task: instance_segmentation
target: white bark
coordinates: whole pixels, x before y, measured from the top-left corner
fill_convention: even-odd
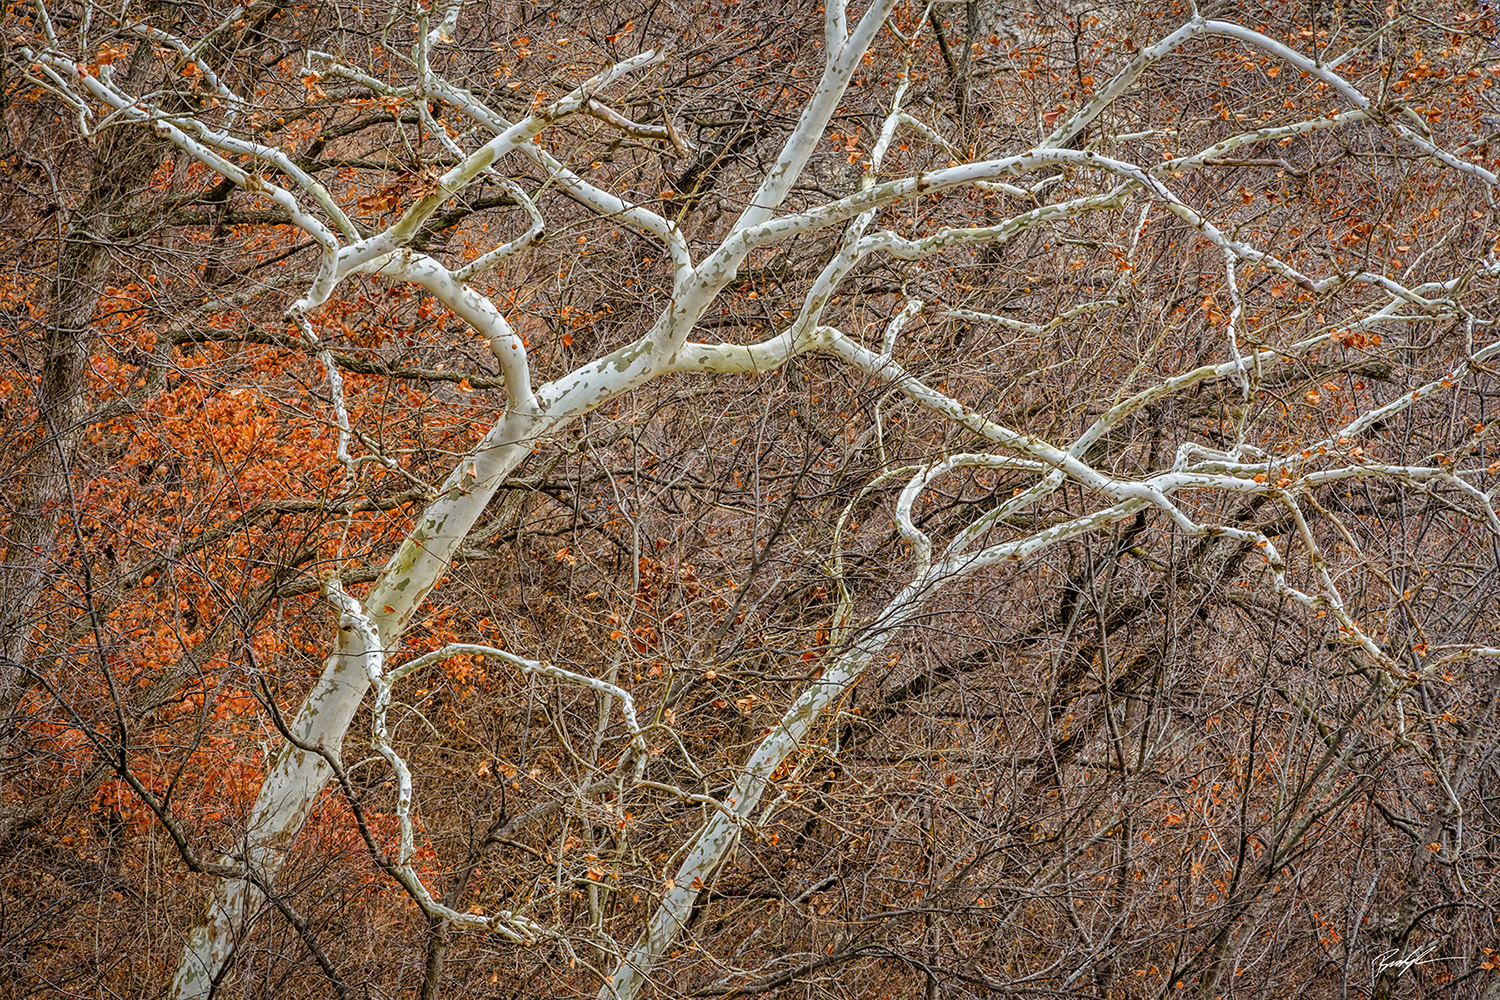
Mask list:
[[[727,809],[715,812],[695,837],[677,871],[665,881],[660,902],[638,943],[620,962],[600,990],[599,1000],[634,1000],[659,959],[672,946],[696,904],[730,856],[746,827],[754,829],[754,816],[778,767],[802,744],[827,709],[843,697],[906,624],[921,615],[929,602],[949,585],[997,562],[1020,560],[1056,543],[1096,530],[1127,517],[1146,504],[1132,500],[1050,528],[1020,540],[999,544],[972,556],[956,551],[932,567],[922,557],[916,577],[855,637],[849,650],[834,659],[799,697],[751,755],[724,802]],[[903,493],[898,519],[906,536],[927,539],[909,521],[911,504],[924,488],[941,476],[960,467],[1014,468],[1013,462],[988,455],[955,455],[917,472]]]
[[[436,192],[419,201],[385,232],[339,249],[330,230],[302,214],[290,194],[256,178],[325,248],[324,265],[311,290],[289,310],[299,317],[326,301],[344,276],[364,270],[421,284],[487,338],[500,361],[512,407],[453,471],[367,596],[363,609],[345,595],[342,616],[377,629],[382,649],[396,649],[400,636],[505,478],[530,453],[532,444],[592,409],[671,369],[674,352],[751,247],[747,245],[694,271],[675,228],[649,213],[634,211],[632,221],[666,238],[678,263],[678,286],[686,303],[666,312],[643,339],[532,393],[524,346],[495,305],[463,284],[478,268],[452,273],[430,257],[399,250],[451,194],[490,167],[504,152],[520,149],[554,171],[571,195],[607,214],[630,213],[631,207],[583,182],[530,142],[552,121],[584,105],[594,92],[619,74],[647,64],[655,57],[649,52],[599,76],[544,112],[512,126],[489,114],[482,118],[502,129],[499,136],[440,178]],[[323,758],[290,749],[279,757],[263,784],[246,833],[245,858],[266,881],[274,880],[288,842],[297,834],[330,775]],[[173,985],[174,997],[206,997],[261,897],[246,879],[222,882],[203,920],[191,934]],[[294,732],[301,741],[336,749],[366,694],[370,674],[333,657],[300,711]],[[824,128],[862,51],[846,50],[843,77],[827,87],[819,114],[806,118],[783,157],[799,171]],[[188,136],[196,122],[184,129],[167,122],[157,126],[178,144],[238,180],[249,177]],[[127,96],[100,90],[99,95],[130,114],[134,108]],[[698,356],[690,367],[710,371],[733,364]],[[884,15],[862,23],[866,46]],[[202,137],[242,152],[241,145],[197,130]],[[512,252],[509,244],[486,258],[490,265]],[[322,193],[316,182],[306,179],[305,186]],[[461,109],[473,113],[473,103],[460,103]]]
[[[237,860],[265,881],[273,880],[311,807],[332,774],[323,757],[288,745],[276,758],[247,821]],[[354,714],[367,688],[366,661],[382,656],[380,635],[373,629],[351,621],[340,621],[333,648],[317,685],[317,698],[309,698],[289,728],[298,740],[338,752],[343,732],[329,733],[324,722],[330,713]],[[199,924],[191,932],[172,985],[173,996],[206,996],[220,975],[248,920],[261,901],[261,894],[248,879],[223,880]],[[335,604],[354,604],[335,587],[328,592]]]
[[[521,913],[503,909],[491,914],[457,911],[437,900],[410,861],[416,851],[413,818],[414,791],[411,770],[390,742],[387,719],[395,685],[405,676],[456,656],[474,655],[503,660],[529,675],[544,676],[597,691],[608,699],[618,700],[635,756],[635,776],[638,781],[645,765],[647,748],[632,696],[614,684],[488,646],[459,643],[415,658],[387,673],[383,649],[363,658],[366,676],[375,690],[371,745],[385,759],[397,779],[399,838],[396,855],[387,859],[393,874],[427,916],[443,920],[457,929],[495,934],[517,944],[533,944],[548,936],[546,929]],[[355,601],[345,595],[334,581],[330,586],[330,597],[341,610],[340,626],[374,636],[378,633]]]
[[[401,90],[325,58],[328,70],[389,97],[414,94],[443,101],[495,135],[467,154],[449,140],[457,162],[389,228],[364,239],[327,190],[282,152],[162,109],[118,86],[109,72],[83,73],[51,36],[46,51],[20,50],[34,77],[73,108],[87,131],[96,106],[118,121],[144,124],[243,188],[273,202],[323,249],[319,269],[288,313],[310,334],[307,318],[356,272],[422,285],[488,342],[502,369],[508,404],[480,443],[457,463],[361,603],[330,583],[327,595],[341,616],[334,649],[292,726],[299,741],[336,751],[373,682],[378,693],[374,742],[400,779],[403,834],[398,867],[410,856],[411,779],[383,730],[391,685],[423,659],[388,673],[384,663],[501,484],[536,446],[582,415],[670,371],[761,372],[806,351],[822,350],[1004,451],[1002,455],[950,455],[917,471],[900,498],[896,523],[918,554],[913,580],[794,703],[757,749],[689,849],[639,940],[600,993],[611,1000],[634,998],[763,800],[771,775],[912,617],[952,582],[1154,507],[1190,535],[1216,533],[1260,545],[1280,594],[1328,612],[1375,665],[1398,668],[1346,613],[1335,581],[1323,567],[1298,497],[1318,483],[1367,476],[1457,486],[1498,534],[1500,526],[1489,497],[1465,479],[1473,470],[1388,466],[1337,459],[1342,447],[1388,416],[1449,387],[1500,352],[1500,342],[1481,347],[1445,377],[1358,416],[1321,446],[1292,455],[1266,456],[1242,441],[1222,452],[1184,443],[1171,468],[1132,481],[1085,462],[1090,446],[1142,406],[1206,380],[1237,379],[1248,398],[1258,366],[1318,347],[1326,334],[1280,349],[1242,350],[1236,269],[1254,264],[1317,294],[1363,283],[1390,300],[1345,328],[1459,317],[1457,281],[1408,286],[1385,275],[1363,272],[1315,276],[1220,230],[1174,191],[1171,178],[1237,149],[1363,120],[1375,120],[1422,154],[1481,183],[1489,198],[1500,178],[1454,156],[1380,110],[1330,68],[1248,28],[1196,17],[1152,45],[1034,149],[877,183],[882,158],[900,127],[931,138],[937,133],[902,108],[907,84],[900,85],[858,192],[802,211],[778,214],[895,3],[876,0],[850,32],[845,6],[834,0],[825,15],[826,66],[793,131],[747,207],[721,243],[695,264],[676,224],[578,177],[536,141],[558,119],[583,110],[623,129],[639,128],[596,102],[608,85],[659,60],[650,52],[618,63],[543,110],[513,123],[432,72],[426,53],[452,30],[458,4],[424,37],[413,59],[420,87]],[[845,278],[871,253],[917,263],[951,247],[1002,243],[1035,226],[1118,208],[1139,197],[1164,208],[1222,252],[1232,300],[1227,360],[1170,378],[1111,407],[1074,441],[1061,445],[1004,426],[912,376],[894,356],[902,327],[924,307],[912,299],[887,328],[877,352],[823,323],[824,309]],[[566,195],[598,214],[615,218],[661,241],[674,265],[671,302],[637,340],[534,389],[525,347],[498,306],[466,282],[533,243],[545,227],[541,212],[513,182],[506,181],[531,218],[528,232],[455,271],[407,247],[438,208],[510,153],[527,157]],[[1099,117],[1153,65],[1190,41],[1212,33],[1251,45],[1332,87],[1355,107],[1348,112],[1234,136],[1197,153],[1147,167],[1091,150],[1060,148]],[[692,343],[690,332],[752,251],[837,225],[844,227],[838,249],[810,285],[795,318],[772,338],[748,345]],[[238,856],[260,881],[271,881],[330,776],[319,755],[290,749],[276,757],[248,820]],[[934,478],[971,464],[1035,474],[1030,487],[956,534],[933,563],[933,543],[912,523],[911,509]],[[1196,523],[1172,499],[1185,488],[1263,494],[1286,508],[1315,567],[1313,591],[1292,587],[1272,540],[1240,527]],[[224,880],[186,947],[173,986],[174,997],[204,997],[219,976],[261,899],[247,879]],[[947,229],[916,239],[872,227],[884,209],[963,186],[1028,198],[1028,209],[990,227]],[[1096,511],[1016,540],[972,551],[993,527],[1072,480],[1095,499]],[[465,927],[497,931],[520,943],[545,932],[516,913],[475,921],[440,907],[407,865],[400,880],[424,910]],[[1024,177],[1044,167],[1065,167],[1106,182],[1106,190],[1056,203],[1037,203],[1052,180],[1024,188]],[[1111,308],[1116,301],[1102,298],[1044,325],[957,311],[949,313],[1034,335],[1087,310]],[[602,682],[476,645],[457,650],[503,656],[524,669],[597,688]],[[342,463],[357,466],[335,369],[330,366]],[[635,740],[642,740],[628,692],[609,684]],[[234,108],[243,103],[205,66],[207,84]],[[285,187],[257,173],[259,164],[275,170]],[[176,40],[153,31],[152,40],[175,48]]]

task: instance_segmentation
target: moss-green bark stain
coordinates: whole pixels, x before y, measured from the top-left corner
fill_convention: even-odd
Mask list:
[[[649,352],[652,346],[649,340],[644,339],[621,348],[599,361],[600,367],[623,374],[641,357]]]

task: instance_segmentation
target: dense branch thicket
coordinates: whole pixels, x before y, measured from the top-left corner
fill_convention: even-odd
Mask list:
[[[647,2],[109,5],[37,0],[8,6],[4,26],[0,420],[0,979],[7,995],[367,997],[1431,997],[1500,998],[1500,516],[1500,383],[1500,11],[1470,0],[1214,3]]]

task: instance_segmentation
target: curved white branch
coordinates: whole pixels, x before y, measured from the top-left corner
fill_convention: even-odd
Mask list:
[[[527,674],[547,676],[618,698],[636,756],[636,776],[638,781],[646,759],[647,748],[631,694],[614,684],[519,656],[498,648],[476,644],[455,643],[413,659],[385,673],[383,650],[364,658],[366,673],[375,694],[372,710],[372,746],[391,768],[397,779],[398,846],[394,858],[388,859],[391,870],[425,914],[460,929],[492,933],[518,944],[531,944],[552,935],[536,922],[510,909],[488,914],[456,911],[435,898],[411,863],[416,850],[412,812],[414,794],[410,769],[391,744],[387,720],[395,686],[403,677],[457,656],[478,656],[505,661]],[[328,586],[329,598],[341,610],[340,627],[358,630],[369,643],[379,643],[379,632],[360,606],[333,582]]]
[[[1144,502],[1133,500],[1053,527],[1016,541],[999,544],[976,556],[945,560],[917,574],[911,583],[856,635],[851,648],[828,664],[822,675],[809,685],[752,753],[725,801],[734,815],[716,812],[696,834],[674,876],[665,883],[659,904],[634,948],[619,962],[598,994],[599,1000],[634,1000],[663,954],[672,946],[698,901],[739,842],[745,823],[757,810],[776,770],[806,739],[823,714],[855,685],[871,662],[907,624],[922,614],[928,602],[945,588],[987,565],[1020,559],[1065,540],[1095,531],[1136,511]]]

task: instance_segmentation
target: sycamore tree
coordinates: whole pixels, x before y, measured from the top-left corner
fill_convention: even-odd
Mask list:
[[[617,998],[734,993],[1224,995],[1239,989],[1495,996],[1497,616],[1497,89],[1494,11],[1461,3],[1362,5],[1307,16],[1278,4],[566,4],[231,5],[135,9],[41,1],[13,6],[5,28],[6,157],[17,238],[6,251],[8,452],[3,571],[7,911],[26,914],[14,975],[33,986],[92,980],[172,996],[468,992],[505,980],[509,993]],[[139,948],[46,943],[86,921]]]

